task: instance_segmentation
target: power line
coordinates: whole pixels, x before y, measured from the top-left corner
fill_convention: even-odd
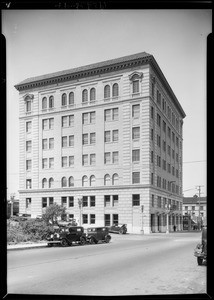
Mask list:
[[[203,160],[199,161],[187,161],[182,163],[195,163],[202,162],[206,162],[206,160]]]

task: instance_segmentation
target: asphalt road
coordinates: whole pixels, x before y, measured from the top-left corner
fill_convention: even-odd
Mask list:
[[[130,295],[185,294],[206,293],[206,266],[198,266],[196,259],[193,254],[193,250],[201,238],[201,233],[177,233],[167,235],[163,234],[146,236],[130,235],[116,235],[112,234],[112,241],[108,244],[103,244],[79,246],[73,246],[64,248],[59,247],[13,251],[8,252],[8,259],[7,264],[8,272],[7,277],[8,293],[25,294],[88,295]]]

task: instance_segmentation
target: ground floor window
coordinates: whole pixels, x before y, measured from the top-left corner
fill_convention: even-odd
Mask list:
[[[140,204],[140,194],[133,194],[132,197],[132,205],[135,206],[139,206]]]
[[[113,214],[113,224],[117,226],[119,222],[118,215],[119,214]]]
[[[31,198],[26,198],[26,208],[30,209],[31,207]]]
[[[95,214],[90,214],[90,224],[95,224]]]
[[[83,224],[88,224],[88,215],[87,214],[83,214],[82,216]]]
[[[110,226],[110,214],[105,214],[104,217],[104,222],[105,226]]]

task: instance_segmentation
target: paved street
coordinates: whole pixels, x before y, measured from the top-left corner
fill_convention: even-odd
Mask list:
[[[41,294],[82,295],[121,295],[176,294],[206,293],[206,266],[198,266],[196,259],[193,254],[194,248],[201,238],[201,233],[196,233],[172,233],[168,235],[162,234],[155,234],[150,236],[128,235],[116,235],[112,234],[112,241],[108,244],[103,244],[67,247],[65,248],[59,247],[35,249],[8,251],[8,293]]]

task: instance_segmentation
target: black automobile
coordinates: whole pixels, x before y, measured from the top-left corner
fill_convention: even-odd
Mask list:
[[[127,225],[125,224],[114,224],[114,225],[109,227],[109,232],[113,233],[126,234],[127,232]]]
[[[110,237],[108,229],[107,227],[94,227],[92,228],[88,228],[87,231],[87,237],[86,235],[87,241],[91,244],[97,244],[99,241],[109,243],[111,239],[111,235]]]
[[[201,243],[197,244],[197,245],[194,251],[194,254],[197,258],[198,265],[202,265],[204,260],[206,264],[207,258],[207,226],[204,226],[202,229],[202,238]]]
[[[73,243],[78,244],[84,245],[86,242],[86,236],[84,232],[84,228],[80,226],[67,226],[63,227],[57,226],[59,227],[55,227],[54,232],[47,238],[48,246],[52,246],[54,244],[59,244],[63,246],[63,247],[67,246],[71,246]]]

